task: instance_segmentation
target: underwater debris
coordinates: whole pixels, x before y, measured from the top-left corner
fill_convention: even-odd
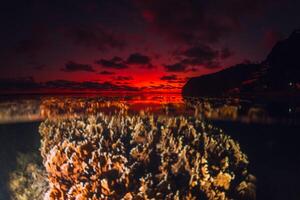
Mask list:
[[[71,118],[59,118],[49,119],[42,123],[39,130],[42,136],[41,147],[41,153],[48,177],[50,187],[44,199],[155,199],[255,199],[255,178],[247,172],[248,160],[246,155],[242,152],[238,143],[218,129],[194,117],[187,117],[155,116],[149,113],[129,115],[122,112],[111,114],[105,114],[100,112],[96,115],[82,116],[75,116]]]

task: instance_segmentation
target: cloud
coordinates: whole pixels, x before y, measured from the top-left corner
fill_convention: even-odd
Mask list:
[[[54,89],[58,88],[63,89],[80,90],[84,90],[103,91],[120,91],[124,90],[127,91],[136,91],[140,90],[138,88],[125,85],[116,85],[110,82],[101,82],[103,83],[97,82],[86,81],[84,82],[79,82],[63,80],[56,80],[54,81],[50,81],[45,83],[45,86],[47,86],[47,88],[54,88]]]
[[[133,80],[133,77],[129,76],[119,76],[115,77],[115,80],[122,81],[126,81]]]
[[[38,71],[44,70],[46,67],[46,65],[40,64],[33,66],[33,70],[34,69]]]
[[[186,60],[186,64],[197,65],[202,65],[211,62],[217,58],[218,58],[219,54],[219,52],[206,45],[196,45],[198,46],[193,46],[187,49],[182,52],[181,53],[182,56],[185,56]]]
[[[37,82],[31,77],[23,77],[19,78],[5,79],[0,79],[0,92],[4,93],[15,92],[29,93],[32,92],[48,92],[50,91],[59,92],[59,90],[81,91],[85,90],[86,91],[93,91],[97,92],[106,91],[139,91],[139,88],[126,85],[117,85],[113,83],[109,82],[92,82],[90,81],[80,82],[65,80],[56,80],[44,82]]]
[[[214,69],[219,68],[223,65],[218,61],[211,61],[213,62],[209,62],[202,66],[208,69]]]
[[[106,68],[123,69],[129,68],[130,65],[136,65],[140,67],[153,68],[153,66],[151,63],[151,58],[145,55],[138,53],[133,53],[132,55],[131,53],[125,61],[123,58],[116,56],[110,59],[104,59],[96,60],[95,63],[100,65]]]
[[[70,61],[65,64],[64,68],[60,69],[63,71],[68,72],[87,71],[85,72],[95,72],[95,71],[91,65],[87,64],[82,64],[71,61]]]
[[[196,71],[200,70],[194,67],[190,68],[189,70],[193,72],[198,72]]]
[[[32,77],[19,77],[17,78],[6,78],[0,79],[0,90],[8,90],[8,91],[12,89],[14,90],[15,89],[26,90],[26,89],[30,90],[39,88],[40,87],[38,83],[36,83]]]
[[[119,35],[102,27],[98,25],[84,25],[80,26],[68,27],[65,31],[65,35],[67,38],[71,38],[75,44],[87,47],[92,47],[96,48],[101,51],[106,50],[110,48],[116,48],[121,49],[126,46],[125,40]]]
[[[81,86],[81,83],[73,81],[65,80],[52,80],[54,81],[49,81],[44,83],[43,85],[45,88],[60,89],[81,89],[80,84]]]
[[[123,59],[119,57],[116,56],[111,59],[102,59],[95,61],[95,63],[100,65],[105,68],[120,69],[124,69],[128,68],[128,65],[126,65]]]
[[[220,55],[221,59],[226,59],[232,56],[233,54],[233,52],[228,48],[226,47],[222,49],[220,53]]]
[[[264,32],[263,39],[263,43],[265,47],[269,49],[273,47],[277,42],[283,39],[283,35],[279,32],[272,30],[268,30]]]
[[[137,5],[143,18],[156,30],[169,38],[189,44],[193,44],[205,41],[209,43],[217,42],[232,32],[239,30],[242,25],[241,20],[243,18],[251,16],[256,16],[267,8],[266,4],[273,1],[267,0],[230,0],[208,1],[191,0],[187,1],[177,0],[151,0],[153,1],[145,0],[135,0]]]
[[[162,80],[171,81],[179,79],[177,77],[177,75],[165,75],[167,76],[163,76],[159,79]]]
[[[173,74],[171,75],[166,75],[161,77],[160,80],[161,80],[165,81],[169,83],[173,83],[174,85],[174,83],[181,84],[186,82],[186,79],[184,78],[179,78],[177,75]]]
[[[168,84],[161,84],[159,85],[154,85],[141,87],[140,89],[145,91],[158,90],[180,90],[181,88],[180,86],[176,86]]]
[[[151,58],[145,55],[138,53],[134,53],[130,55],[129,56],[127,59],[126,63],[129,64],[145,66],[148,68],[153,68],[153,65],[151,63]]]
[[[181,63],[174,63],[176,64],[165,65],[164,67],[167,72],[183,72],[187,71],[188,67],[185,65]]]
[[[229,58],[233,54],[230,49],[226,48],[219,50],[214,49],[207,45],[203,44],[197,44],[199,45],[194,45],[187,48],[183,50],[176,50],[173,54],[179,61],[177,64],[179,68],[181,66],[182,71],[197,71],[197,67],[202,67],[211,69],[214,68],[221,67],[220,61]],[[184,68],[183,66],[185,66],[185,70]]]
[[[104,75],[114,75],[115,73],[110,71],[102,70],[104,71],[100,71],[99,74]]]

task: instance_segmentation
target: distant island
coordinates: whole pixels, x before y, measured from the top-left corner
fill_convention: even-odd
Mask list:
[[[260,63],[242,63],[225,69],[215,73],[192,78],[187,81],[182,90],[182,96],[203,97],[234,97],[255,98],[274,99],[286,101],[288,99],[298,97],[299,99],[300,87],[300,30],[295,30],[287,39],[277,42],[265,60]]]

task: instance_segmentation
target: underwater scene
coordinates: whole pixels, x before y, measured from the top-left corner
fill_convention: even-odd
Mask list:
[[[297,105],[282,107],[276,113],[265,104],[255,104],[251,100],[183,97],[179,94],[150,94],[126,96],[121,97],[109,95],[87,95],[45,96],[2,97],[0,105],[1,177],[0,199],[153,199],[294,199],[298,197],[297,183],[300,177],[297,134],[299,130],[299,111]]]

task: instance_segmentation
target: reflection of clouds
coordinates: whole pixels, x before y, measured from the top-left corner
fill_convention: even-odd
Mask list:
[[[124,108],[130,113],[135,113],[141,110],[150,110],[156,113],[178,115],[189,115],[193,113],[198,117],[202,117],[206,119],[215,120],[239,121],[245,123],[287,123],[289,119],[294,124],[299,123],[299,105],[284,105],[280,104],[276,105],[261,104],[236,98],[231,99],[217,98],[200,98],[182,97],[181,94],[173,93],[169,94],[163,93],[159,94],[155,93],[133,94],[121,96],[115,93],[109,94],[99,96],[89,94],[76,97],[72,96],[57,96],[27,99],[0,101],[0,123],[28,121],[35,121],[44,119],[48,117],[64,117],[72,115],[78,115],[95,114],[99,112],[109,113],[118,111]]]
[[[42,138],[41,152],[48,175],[50,188],[46,196],[50,199],[71,199],[76,198],[89,199],[196,199],[203,195],[209,199],[232,199],[255,198],[255,188],[253,181],[247,170],[248,161],[246,155],[242,153],[238,143],[226,135],[222,131],[195,118],[156,116],[147,112],[141,112],[140,114],[130,115],[125,112],[117,112],[113,114],[105,114],[100,112],[95,115],[62,119],[47,120],[41,124],[40,131]]]
[[[178,113],[184,113],[184,105],[180,94],[172,94],[161,95],[149,94],[142,96],[138,95],[125,97],[107,98],[92,97],[90,98],[85,97],[83,98],[71,98],[73,97],[65,98],[54,97],[48,98],[44,98],[41,103],[40,110],[42,117],[60,117],[77,115],[96,114],[99,112],[104,112],[106,113],[118,111],[133,111],[135,112],[144,109],[163,112],[167,109],[172,109]]]
[[[35,99],[24,99],[20,100],[15,100],[13,101],[9,100],[0,102],[0,124],[3,123],[17,122],[28,121],[36,120],[40,119],[39,110],[39,101]]]

